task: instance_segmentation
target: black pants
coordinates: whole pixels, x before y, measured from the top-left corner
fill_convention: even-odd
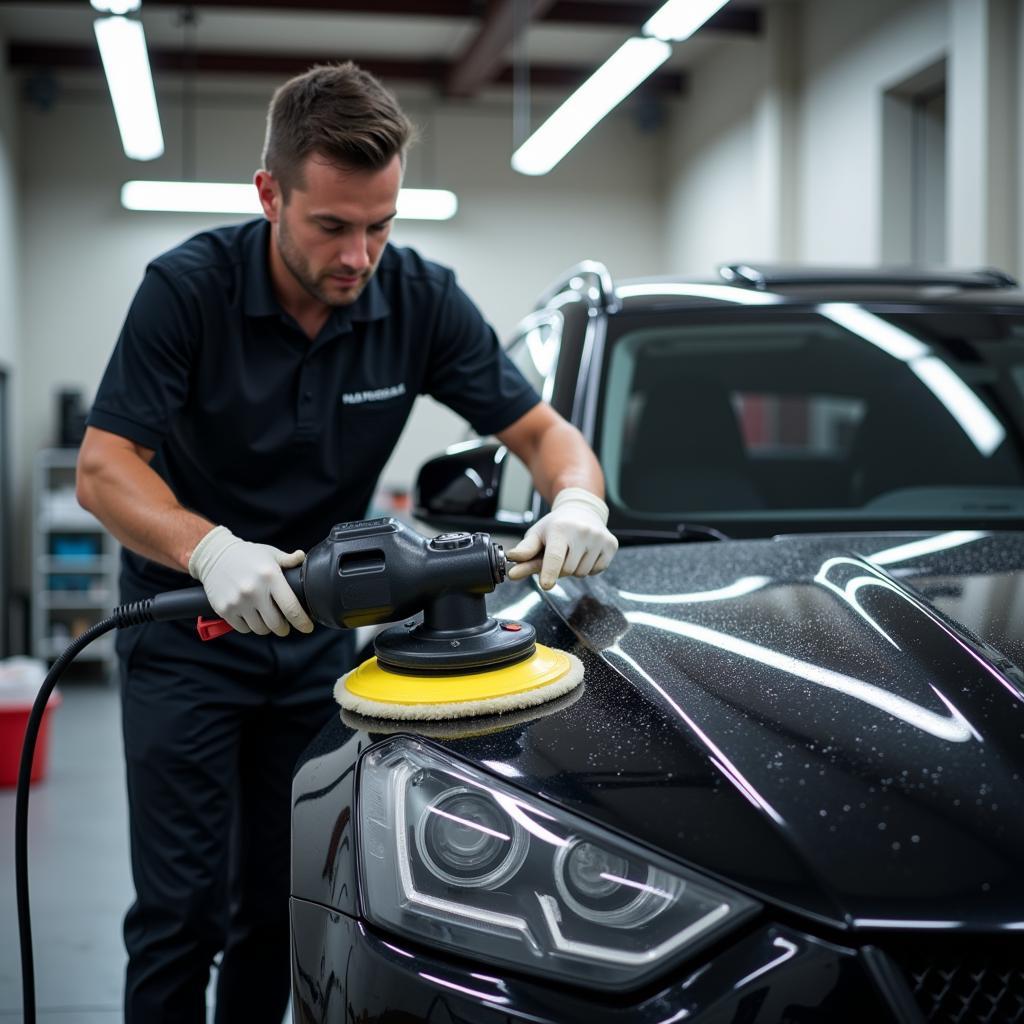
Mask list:
[[[298,755],[337,709],[332,696],[333,681],[352,665],[352,634],[320,628],[307,637],[294,631],[286,638],[231,634],[206,643],[199,641],[192,623],[154,623],[121,632],[117,638],[122,674],[122,702],[135,902],[125,918],[124,933],[128,957],[124,1015],[128,1024],[204,1024],[206,990],[213,958],[222,950],[216,993],[217,1024],[281,1024],[288,1000],[289,976],[288,910],[291,778]]]

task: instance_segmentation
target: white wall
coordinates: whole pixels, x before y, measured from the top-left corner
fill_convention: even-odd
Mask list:
[[[19,355],[19,308],[17,171],[16,166],[17,113],[14,98],[15,84],[2,55],[6,52],[6,41],[0,35],[0,366],[7,374],[8,407],[6,424],[0,424],[0,430],[6,430],[8,436],[0,438],[14,464],[9,480],[0,480],[0,498],[13,514],[14,499],[3,490],[18,478],[17,463],[19,432],[19,415],[22,408],[18,395],[20,380],[18,371]],[[6,577],[11,569],[5,562],[8,552],[14,552],[15,544],[0,545],[0,574]],[[8,609],[0,606],[0,614],[8,621]],[[4,528],[9,530],[10,524],[5,523]]]
[[[801,155],[800,258],[809,262],[870,263],[882,260],[882,110],[885,91],[943,57],[947,46],[947,4],[941,0],[817,0],[803,5],[800,143]]]
[[[1013,187],[1016,198],[1016,252],[1019,272],[1024,268],[1024,102],[1022,98],[1024,94],[1024,0],[1016,0],[1016,30],[1014,36],[1016,44],[1016,80],[1014,94],[1017,98],[1015,114],[1015,123],[1016,147],[1013,153],[1014,165]]]
[[[15,83],[2,56],[0,56],[0,365],[12,373],[17,363],[18,344],[17,293],[18,242],[16,161],[17,113],[14,99]],[[6,41],[0,35],[0,55],[6,52]]]
[[[757,100],[765,82],[766,62],[763,48],[757,39],[741,39],[715,50],[700,62],[690,77],[685,98],[674,106],[667,164],[666,221],[668,229],[666,272],[708,276],[716,263],[771,256],[764,246],[757,214],[756,160],[757,136],[755,121]]]
[[[641,133],[626,114],[611,118],[548,178],[527,179],[509,170],[511,120],[505,104],[440,105],[412,95],[406,106],[425,132],[423,142],[410,156],[406,184],[451,187],[461,199],[458,217],[445,223],[397,222],[392,238],[456,269],[463,285],[504,337],[530,308],[537,293],[562,270],[583,258],[602,258],[619,276],[657,272],[664,261],[657,178],[662,161],[660,137]],[[81,387],[90,401],[145,265],[150,258],[200,229],[231,218],[133,213],[119,208],[118,187],[128,177],[182,177],[179,88],[161,90],[159,99],[168,155],[146,166],[123,157],[109,100],[99,79],[67,80],[53,110],[22,109],[24,356],[23,454],[27,457],[53,440],[54,392],[62,386]],[[267,100],[275,82],[230,93],[215,85],[202,93],[197,120],[196,177],[217,180],[247,180],[258,165]],[[461,435],[462,422],[438,406],[418,410],[385,476],[391,482],[408,484],[418,463]]]
[[[950,0],[950,129],[948,152],[950,189],[949,245],[964,263],[996,265],[1013,269],[1017,256],[1016,219],[1019,188],[1017,173],[1017,97],[1016,0]]]
[[[882,112],[884,92],[944,56],[949,44],[948,0],[768,0],[761,37],[724,43],[697,62],[673,126],[667,196],[669,269],[676,272],[710,274],[718,263],[739,259],[871,264],[882,259]],[[989,0],[963,0],[969,5]]]

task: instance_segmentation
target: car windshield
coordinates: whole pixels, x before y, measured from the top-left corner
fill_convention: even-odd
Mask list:
[[[940,519],[1024,520],[1024,463],[1021,456],[1021,413],[1024,388],[1024,315],[993,310],[867,307],[835,302],[804,311],[781,308],[623,315],[609,332],[598,406],[596,436],[611,505],[620,524],[664,526],[684,521],[748,527],[734,532],[757,533],[757,523],[808,528],[809,523],[844,520],[925,522]]]

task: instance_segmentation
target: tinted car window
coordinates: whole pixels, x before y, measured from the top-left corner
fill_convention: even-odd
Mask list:
[[[847,304],[831,304],[807,313],[768,309],[694,322],[694,314],[662,314],[621,322],[606,351],[597,437],[611,502],[631,517],[734,516],[777,518],[780,512],[842,513],[928,515],[934,511],[990,510],[994,516],[1024,513],[1024,483],[1017,421],[1024,367],[1024,320],[1011,315],[902,313],[890,315]]]

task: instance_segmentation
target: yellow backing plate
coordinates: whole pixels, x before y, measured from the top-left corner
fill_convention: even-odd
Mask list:
[[[570,670],[572,663],[567,653],[537,644],[533,655],[528,659],[510,666],[457,676],[422,676],[403,675],[381,668],[376,657],[366,660],[345,677],[345,689],[356,696],[380,703],[419,705],[442,704],[482,700],[526,692],[555,682]]]

